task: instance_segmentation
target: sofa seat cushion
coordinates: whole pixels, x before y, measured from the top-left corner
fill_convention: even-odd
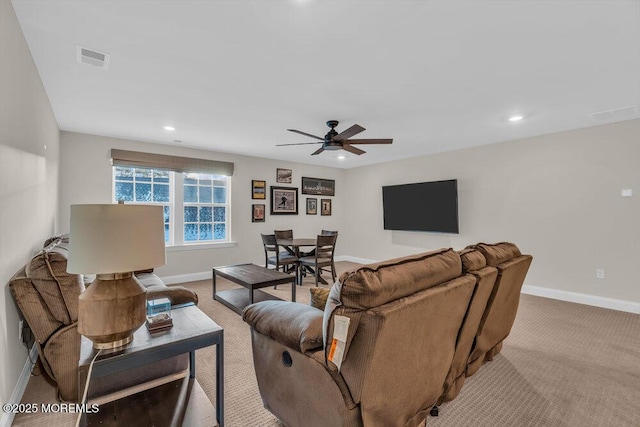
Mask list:
[[[145,288],[156,287],[164,287],[166,286],[162,280],[156,275],[152,273],[148,273],[136,273],[136,277],[139,281]]]

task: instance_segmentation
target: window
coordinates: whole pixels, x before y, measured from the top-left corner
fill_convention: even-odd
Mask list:
[[[230,241],[229,200],[229,177],[222,175],[183,173],[145,168],[114,166],[113,194],[114,202],[123,201],[128,203],[160,205],[164,207],[165,233],[165,241],[167,245],[225,242]]]
[[[184,242],[226,240],[227,196],[227,184],[225,176],[183,173],[184,191]]]
[[[114,167],[114,201],[122,201],[131,203],[162,205],[164,209],[165,233],[165,242],[170,244],[171,240],[170,216],[171,206],[170,201],[171,187],[171,179],[170,172],[166,171],[140,168]]]

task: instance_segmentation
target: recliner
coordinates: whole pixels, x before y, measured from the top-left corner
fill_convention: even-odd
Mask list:
[[[56,236],[46,241],[44,249],[32,257],[33,258],[10,279],[9,288],[21,314],[25,319],[34,335],[39,357],[46,373],[56,384],[60,400],[75,402],[79,400],[78,379],[78,363],[80,355],[80,335],[77,330],[78,320],[78,297],[85,288],[84,276],[66,273],[69,240],[67,236]],[[135,376],[130,372],[119,375],[100,378],[92,382],[89,392],[89,397],[98,396],[182,371],[188,368],[188,355],[184,354],[158,363],[152,366],[135,370]],[[179,286],[167,287],[159,278],[149,272],[140,273],[141,283],[148,289],[147,298],[168,297],[174,305],[188,303],[197,303],[197,295],[189,289]]]
[[[272,301],[254,304],[244,309],[243,318],[251,327],[254,364],[264,406],[279,418],[285,426],[312,425],[374,426],[381,425],[417,426],[422,424],[434,405],[454,399],[459,393],[465,380],[499,352],[515,318],[521,288],[532,259],[531,255],[522,255],[514,244],[504,242],[491,245],[482,243],[458,252],[447,249],[360,267],[354,271],[343,273],[331,289],[323,317],[317,309],[293,303]],[[333,334],[338,315],[349,319],[348,333],[343,348],[342,364],[339,369],[330,359],[334,342]]]
[[[480,243],[469,247],[479,250],[485,258],[487,265],[497,267],[498,275],[477,332],[475,340],[475,346],[469,357],[467,371],[467,376],[473,375],[485,362],[490,361],[501,351],[504,339],[508,336],[514,323],[519,303],[520,293],[527,273],[532,261],[532,255],[523,255],[515,244],[506,242],[492,244]]]
[[[342,274],[331,290],[330,297],[324,312],[312,307],[283,301],[270,301],[252,304],[243,311],[243,318],[251,327],[254,367],[264,405],[287,426],[370,426],[385,425],[418,426],[423,424],[432,406],[436,404],[452,362],[458,335],[476,284],[473,275],[463,275],[460,256],[450,248],[438,251],[372,264]],[[337,318],[350,320],[340,359],[332,348]]]

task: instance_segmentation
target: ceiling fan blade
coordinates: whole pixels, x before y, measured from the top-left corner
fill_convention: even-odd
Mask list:
[[[332,138],[333,141],[343,141],[365,130],[365,128],[364,128],[359,125],[356,124],[342,132]]]
[[[321,137],[307,133],[293,129],[286,129],[289,131],[303,135],[320,140],[320,141],[324,141],[324,139],[325,138]]]
[[[353,147],[346,143],[343,144],[343,149],[349,152],[359,155],[366,153],[366,152],[355,147]]]
[[[317,155],[323,152],[324,150],[324,148],[322,147],[320,148],[311,154],[312,155]]]
[[[299,143],[281,144],[276,144],[276,146],[287,146],[304,145],[311,145],[320,144],[323,142],[311,142],[307,143]]]
[[[391,144],[393,141],[393,139],[351,139],[347,141],[344,141],[350,144]]]

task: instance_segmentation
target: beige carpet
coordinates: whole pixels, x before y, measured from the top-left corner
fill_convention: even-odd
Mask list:
[[[454,401],[442,406],[439,417],[427,420],[430,426],[640,426],[640,316],[632,314],[523,295],[515,325],[500,354],[466,382],[461,393]],[[211,298],[211,281],[201,281],[185,284],[197,292],[200,298],[199,307],[225,329],[225,416],[227,426],[279,426],[278,422],[262,405],[253,370],[249,329],[239,316]],[[215,350],[210,348],[197,351],[197,379],[212,402],[215,395]],[[23,398],[23,402],[45,402],[54,400],[54,389],[40,377],[32,377]],[[20,416],[15,419],[15,426],[72,426],[74,417],[40,414],[34,417]],[[308,302],[308,288],[313,286],[312,279],[305,279],[304,287],[298,289],[298,302]],[[277,290],[268,290],[285,299],[290,298],[290,286],[279,286]],[[354,264],[338,263],[338,270],[350,268]],[[220,279],[220,287],[236,286]]]

